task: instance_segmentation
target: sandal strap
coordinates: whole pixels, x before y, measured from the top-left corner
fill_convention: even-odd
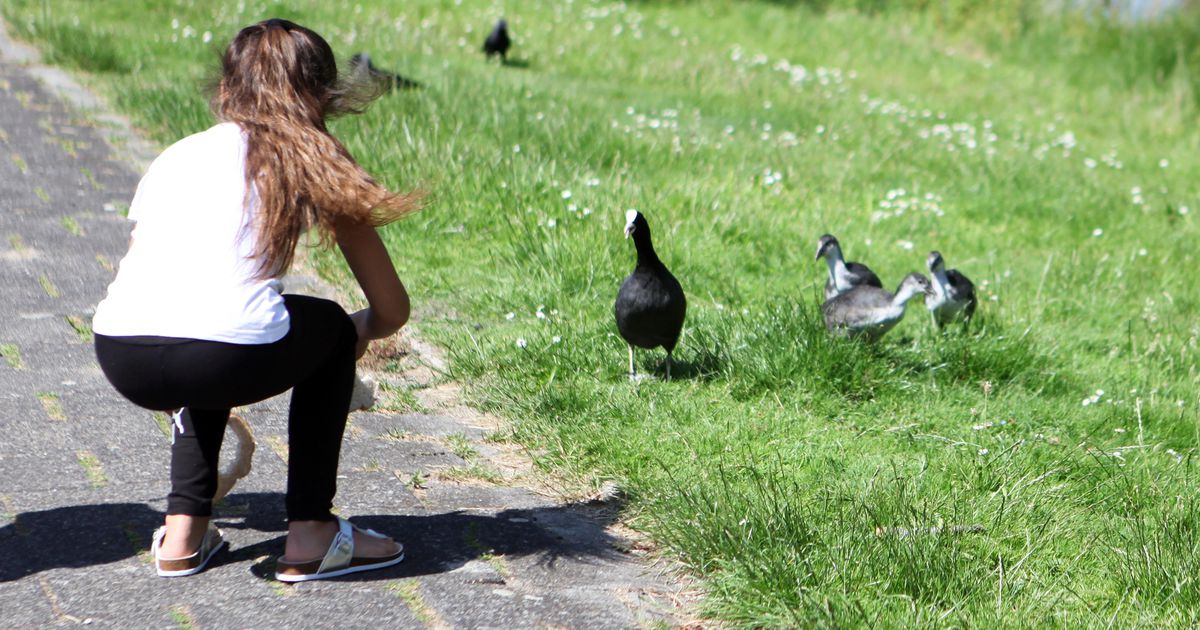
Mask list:
[[[173,558],[165,560],[178,560],[192,557],[198,555],[204,556],[223,541],[223,537],[221,531],[216,527],[214,523],[210,522],[201,541],[200,545],[195,552],[183,558]],[[152,537],[151,552],[153,558],[158,559],[158,553],[167,530],[166,526],[161,526],[155,530]]]
[[[350,522],[351,527],[356,531],[365,535],[375,538],[380,539],[385,539],[389,537],[372,529],[360,527]]]
[[[340,529],[333,539],[327,551],[317,572],[319,574],[344,568],[350,565],[353,558],[354,546],[353,532],[354,526],[348,521],[340,517],[335,517]]]

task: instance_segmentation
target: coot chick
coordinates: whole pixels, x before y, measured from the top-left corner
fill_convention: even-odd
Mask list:
[[[489,60],[493,55],[499,55],[503,63],[507,61],[506,55],[511,45],[511,41],[508,33],[506,20],[502,18],[496,24],[485,40],[482,49],[486,56]]]
[[[666,379],[670,379],[672,353],[679,339],[686,312],[686,298],[680,284],[658,257],[652,244],[650,229],[645,218],[640,212],[631,209],[626,214],[625,237],[633,239],[638,254],[635,270],[623,281],[617,296],[614,309],[618,330],[629,345],[629,373],[631,379],[636,378],[634,358],[635,347],[650,349],[662,346],[667,352]]]
[[[905,277],[894,294],[877,287],[866,285],[857,286],[826,301],[821,307],[827,328],[831,331],[853,338],[861,335],[869,342],[876,341],[897,324],[904,316],[907,302],[919,293],[926,294],[930,291],[930,281],[924,276],[915,272]]]
[[[826,301],[857,286],[867,286],[882,288],[882,284],[878,276],[865,265],[857,262],[848,262],[844,261],[839,242],[833,235],[825,234],[820,237],[815,260],[825,258],[829,271],[829,277],[825,285],[824,293]]]
[[[925,296],[925,303],[936,324],[940,328],[953,321],[962,321],[964,326],[969,325],[977,306],[977,300],[973,283],[957,269],[946,269],[942,255],[937,251],[931,251],[927,259],[927,266],[932,278],[932,290]]]

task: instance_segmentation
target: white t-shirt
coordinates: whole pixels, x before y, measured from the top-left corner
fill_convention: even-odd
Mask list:
[[[157,157],[141,180],[127,216],[136,223],[132,233],[132,243],[105,298],[97,307],[92,330],[106,336],[132,336],[145,335],[198,339],[243,344],[264,344],[279,340],[289,331],[289,319],[278,279],[255,280],[256,262],[251,259],[257,237],[251,223],[256,205],[252,196],[249,213],[244,208],[246,198],[245,161],[247,145],[245,133],[234,123],[222,123],[176,142]]]

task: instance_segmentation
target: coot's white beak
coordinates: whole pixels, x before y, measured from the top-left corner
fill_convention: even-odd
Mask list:
[[[627,240],[633,233],[635,229],[634,225],[632,223],[625,225],[624,231],[624,235]]]

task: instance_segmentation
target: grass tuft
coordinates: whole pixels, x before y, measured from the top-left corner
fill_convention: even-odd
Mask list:
[[[98,458],[92,452],[85,450],[77,451],[77,458],[93,488],[101,488],[107,486],[109,481]]]
[[[48,418],[53,421],[60,422],[66,420],[66,415],[63,409],[59,395],[52,392],[39,392],[37,396]]]
[[[16,344],[8,343],[4,343],[0,345],[0,356],[3,356],[8,365],[14,369],[23,369],[24,365],[21,353],[19,348]]]

